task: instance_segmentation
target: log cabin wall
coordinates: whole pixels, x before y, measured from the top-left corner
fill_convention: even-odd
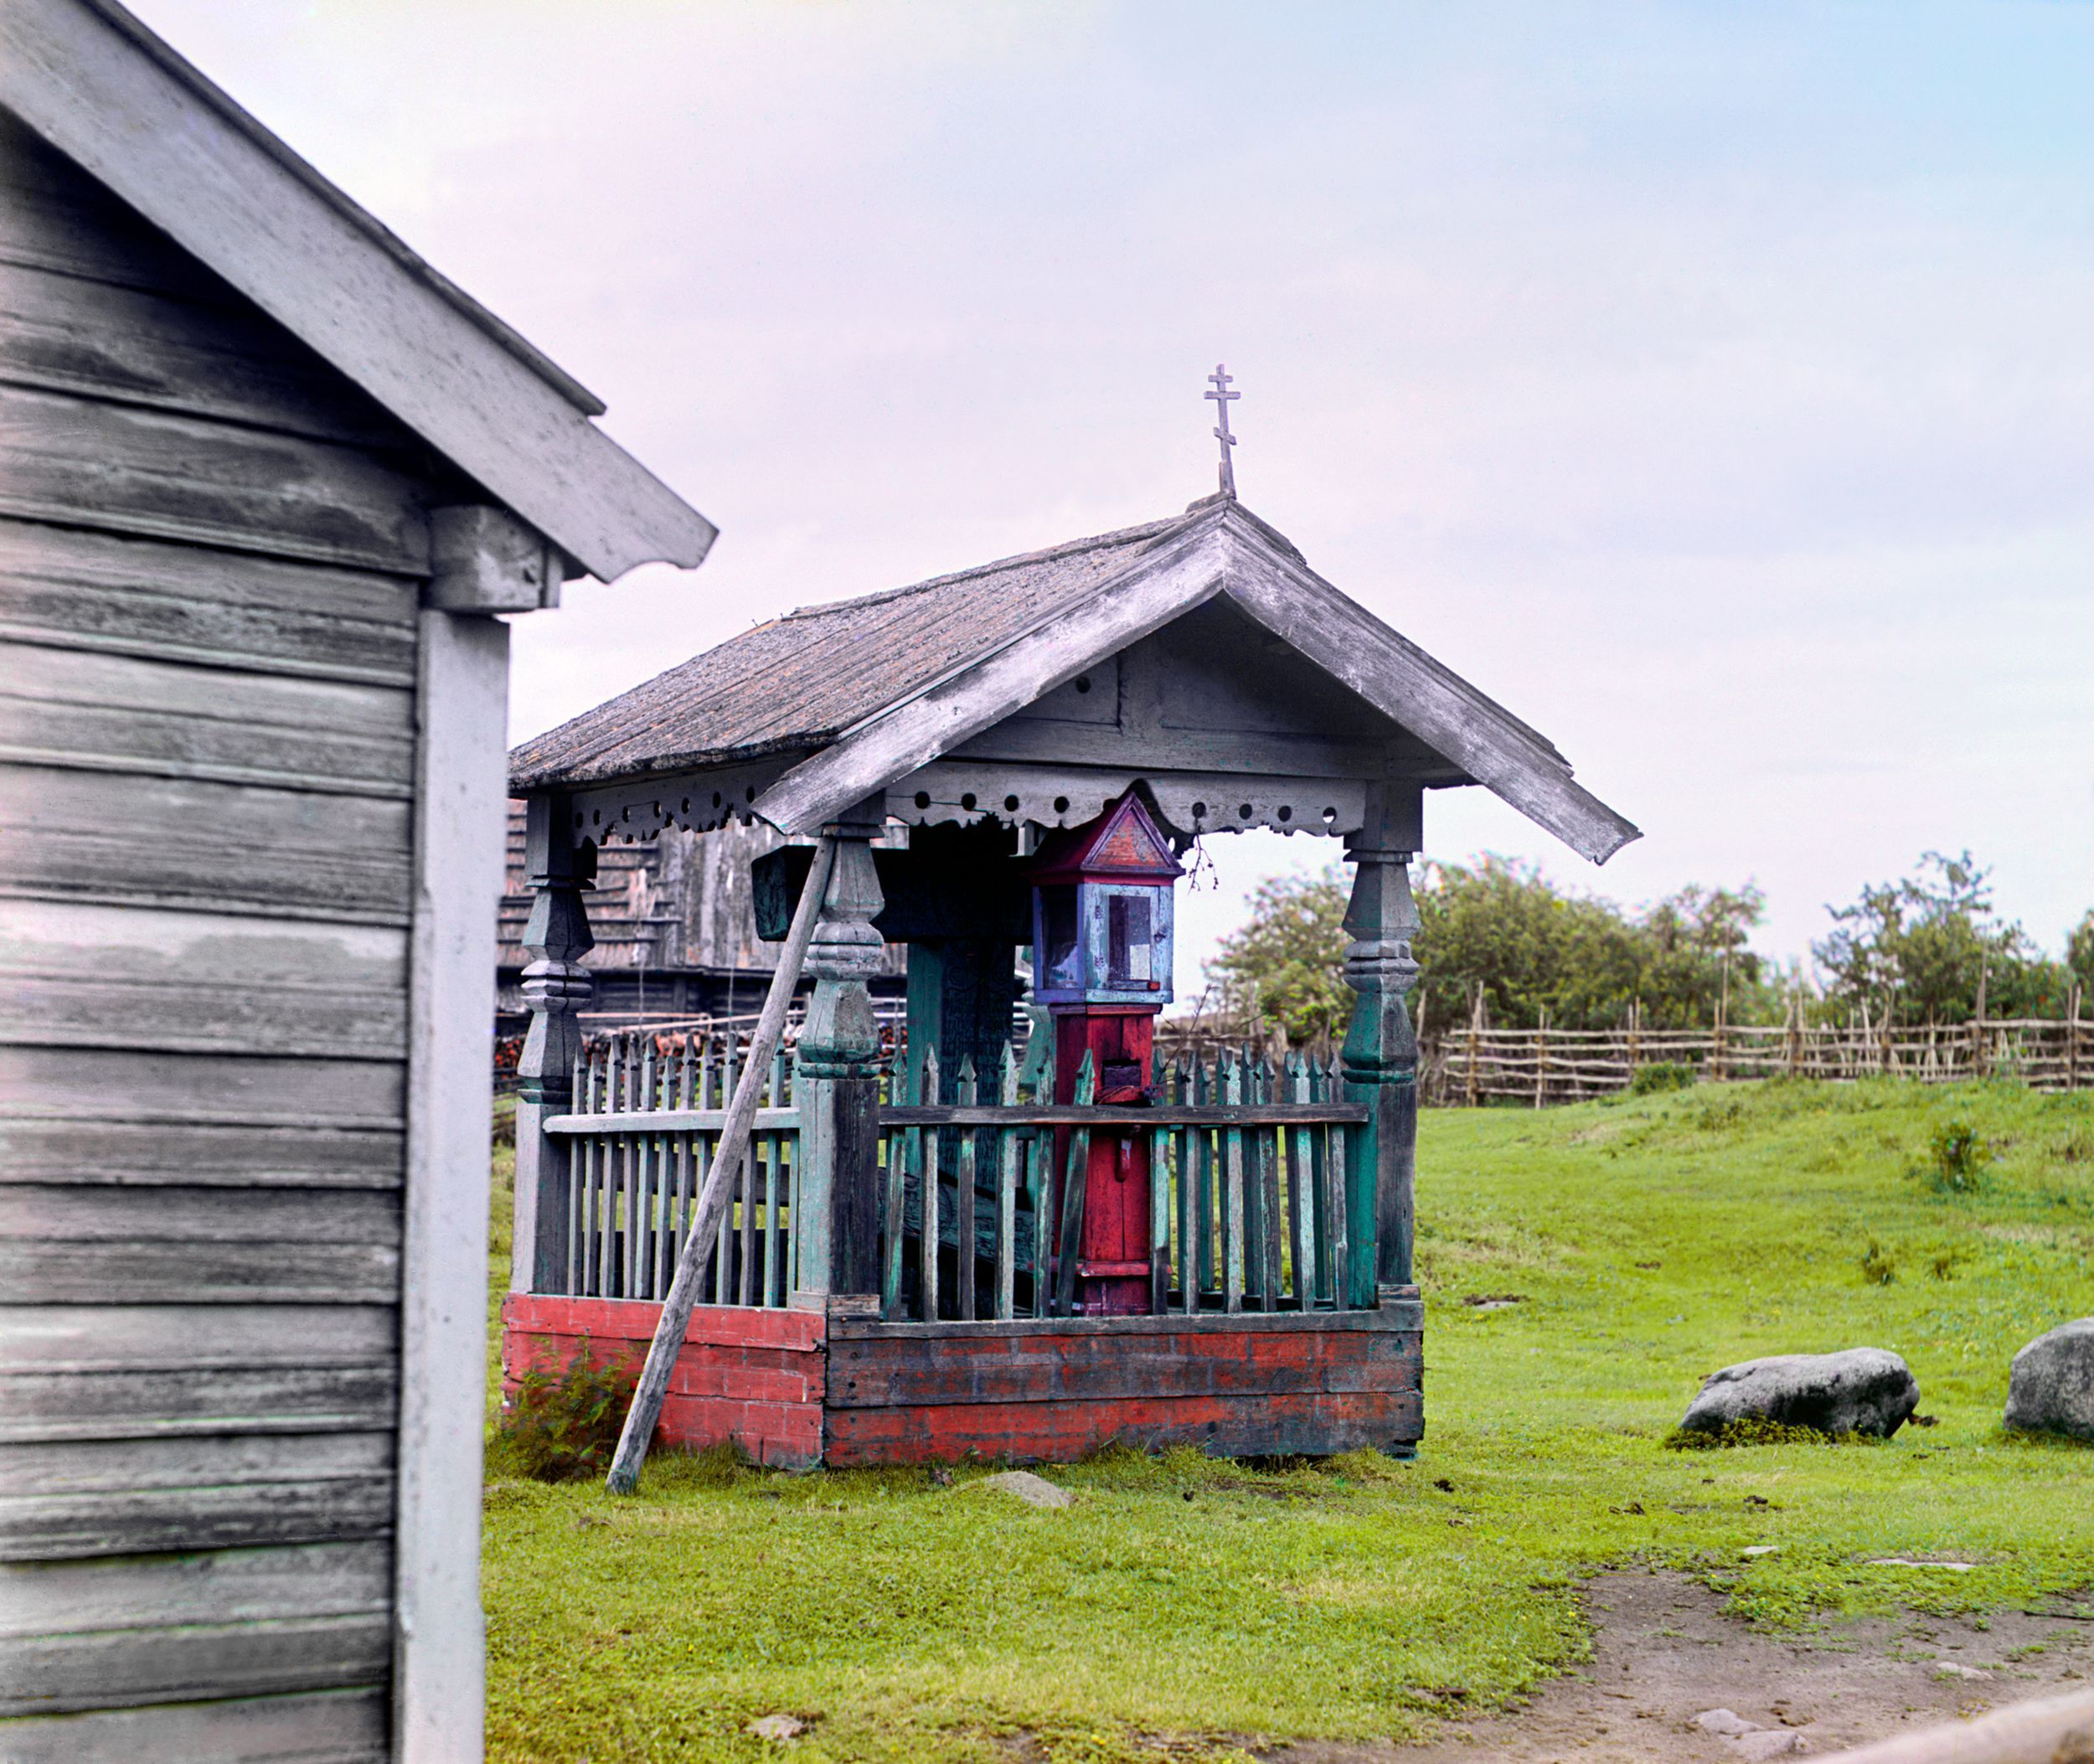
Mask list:
[[[781,946],[760,935],[752,896],[750,864],[784,842],[763,824],[730,823],[704,833],[669,827],[652,840],[604,844],[586,906],[594,946],[585,959],[595,988],[584,1026],[592,1032],[618,1024],[713,1016],[756,1017]],[[521,938],[532,903],[525,855],[524,803],[511,802],[508,838],[508,880],[501,909],[497,1034],[519,1037],[529,1025],[520,981],[526,961]],[[890,946],[871,988],[876,998],[899,998],[908,958],[901,946]]]
[[[372,402],[137,215],[0,113],[0,1716],[77,1715],[0,1728],[0,1752],[11,1757],[387,1756],[392,1589],[420,580],[427,573],[426,508],[469,493]]]

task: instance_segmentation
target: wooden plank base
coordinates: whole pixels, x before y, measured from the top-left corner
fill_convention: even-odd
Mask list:
[[[1408,1454],[1422,1436],[1421,1305],[1406,1298],[1372,1311],[922,1324],[827,1317],[818,1310],[702,1306],[695,1313],[664,1406],[658,1446],[694,1451],[731,1441],[756,1462],[782,1467],[951,1462],[972,1457],[1021,1462],[1075,1461],[1117,1439],[1150,1451],[1183,1443],[1221,1456],[1320,1456],[1363,1447]],[[512,1395],[529,1365],[565,1366],[583,1346],[598,1360],[642,1359],[661,1308],[649,1302],[512,1294],[503,1305],[504,1395]]]

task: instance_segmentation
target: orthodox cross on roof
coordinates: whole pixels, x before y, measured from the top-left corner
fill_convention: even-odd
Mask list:
[[[1227,403],[1240,398],[1240,393],[1227,389],[1233,378],[1225,370],[1225,367],[1220,364],[1209,379],[1215,389],[1204,394],[1204,398],[1216,402],[1219,421],[1213,432],[1220,444],[1220,488],[1222,495],[1233,502],[1236,494],[1230,450],[1237,441],[1229,427]]]

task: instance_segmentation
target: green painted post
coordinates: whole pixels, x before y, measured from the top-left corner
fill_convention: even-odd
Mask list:
[[[1418,924],[1407,864],[1420,843],[1420,787],[1390,782],[1369,789],[1366,823],[1347,841],[1356,876],[1344,923],[1350,938],[1345,957],[1346,980],[1358,995],[1341,1055],[1346,1100],[1367,1106],[1369,1120],[1347,1132],[1348,1302],[1355,1307],[1374,1307],[1384,1292],[1411,1287],[1418,1048],[1405,998],[1419,973],[1410,942]]]
[[[881,966],[884,940],[870,922],[884,903],[869,843],[881,831],[883,801],[875,796],[822,831],[838,840],[835,860],[804,964],[815,985],[796,1053],[795,1089],[801,1119],[802,1169],[793,1228],[797,1246],[796,1287],[802,1293],[850,1301],[848,1308],[878,1315],[880,1287],[877,1238],[879,1203],[878,1083],[880,1039],[866,982]]]

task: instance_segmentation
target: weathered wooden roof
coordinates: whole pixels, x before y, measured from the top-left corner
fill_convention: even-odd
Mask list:
[[[752,801],[754,812],[788,833],[807,831],[1208,601],[1221,596],[1366,704],[1596,863],[1638,835],[1635,827],[1574,782],[1570,765],[1547,740],[1313,573],[1289,540],[1234,502],[1210,498],[1177,518],[1085,539],[881,594],[807,608],[748,632],[513,750],[510,784],[520,794],[687,775],[774,756],[802,756]]]
[[[1160,537],[1180,530],[1184,520],[1169,520],[1107,534],[885,592],[806,607],[742,633],[516,748],[511,756],[512,786],[523,790],[549,781],[572,785],[815,749],[970,660],[1030,630],[1048,615],[1086,596]]]
[[[607,581],[642,561],[699,564],[714,536],[714,526],[593,426],[601,401],[436,271],[112,0],[7,0],[0,7],[0,104],[260,307],[580,565]]]

